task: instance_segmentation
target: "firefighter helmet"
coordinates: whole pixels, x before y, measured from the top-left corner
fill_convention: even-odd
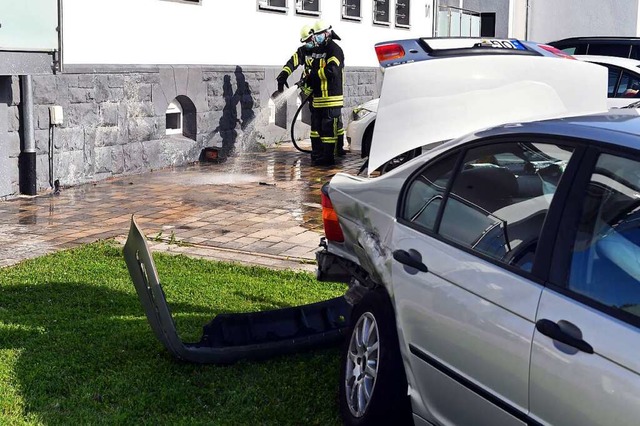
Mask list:
[[[314,24],[312,28],[314,34],[322,33],[323,32],[332,30],[332,26],[320,19],[314,23]]]
[[[311,26],[309,25],[305,25],[301,28],[300,33],[300,43],[304,43],[309,40],[313,34],[313,30]]]

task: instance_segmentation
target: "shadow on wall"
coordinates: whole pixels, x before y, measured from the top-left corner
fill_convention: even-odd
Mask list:
[[[223,93],[224,103],[223,112],[218,126],[209,137],[210,140],[217,132],[222,139],[222,151],[225,156],[231,155],[235,151],[238,135],[237,128],[238,124],[243,132],[255,118],[254,107],[254,103],[250,87],[240,66],[236,66],[234,73],[236,84],[236,90],[234,91],[230,75],[225,75],[223,81]],[[238,118],[238,105],[240,105],[240,118]]]

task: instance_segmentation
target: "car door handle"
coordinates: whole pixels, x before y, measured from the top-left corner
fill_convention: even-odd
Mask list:
[[[397,261],[405,265],[416,269],[422,272],[428,272],[427,266],[423,263],[422,263],[421,259],[416,259],[413,255],[408,252],[400,249],[393,252],[393,258]]]
[[[554,340],[561,342],[577,349],[583,352],[590,354],[594,353],[593,347],[581,338],[577,338],[561,328],[559,324],[547,319],[542,319],[536,322],[536,330],[537,330],[544,335]],[[571,324],[576,329],[579,333],[579,329],[575,326]]]

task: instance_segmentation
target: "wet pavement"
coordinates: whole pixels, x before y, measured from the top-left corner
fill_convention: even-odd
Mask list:
[[[270,148],[265,152],[240,154],[222,163],[201,163],[111,179],[101,182],[62,189],[58,196],[50,193],[32,197],[21,197],[0,203],[0,267],[62,249],[69,248],[103,239],[115,238],[119,242],[125,242],[132,214],[148,238],[152,252],[162,251],[282,269],[315,270],[315,255],[322,231],[320,189],[336,172],[343,171],[356,174],[363,162],[358,153],[350,153],[339,159],[335,167],[312,167],[308,155],[287,146]]]

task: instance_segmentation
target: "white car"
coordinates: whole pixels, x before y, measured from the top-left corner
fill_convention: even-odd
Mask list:
[[[608,69],[608,104],[609,108],[618,108],[625,107],[640,100],[640,61],[638,60],[611,56],[587,55],[574,55],[575,58],[581,60],[602,65]]]
[[[362,158],[368,157],[372,139],[376,115],[378,107],[379,98],[376,98],[359,105],[352,110],[352,118],[347,127],[347,140],[352,151],[360,151]]]

